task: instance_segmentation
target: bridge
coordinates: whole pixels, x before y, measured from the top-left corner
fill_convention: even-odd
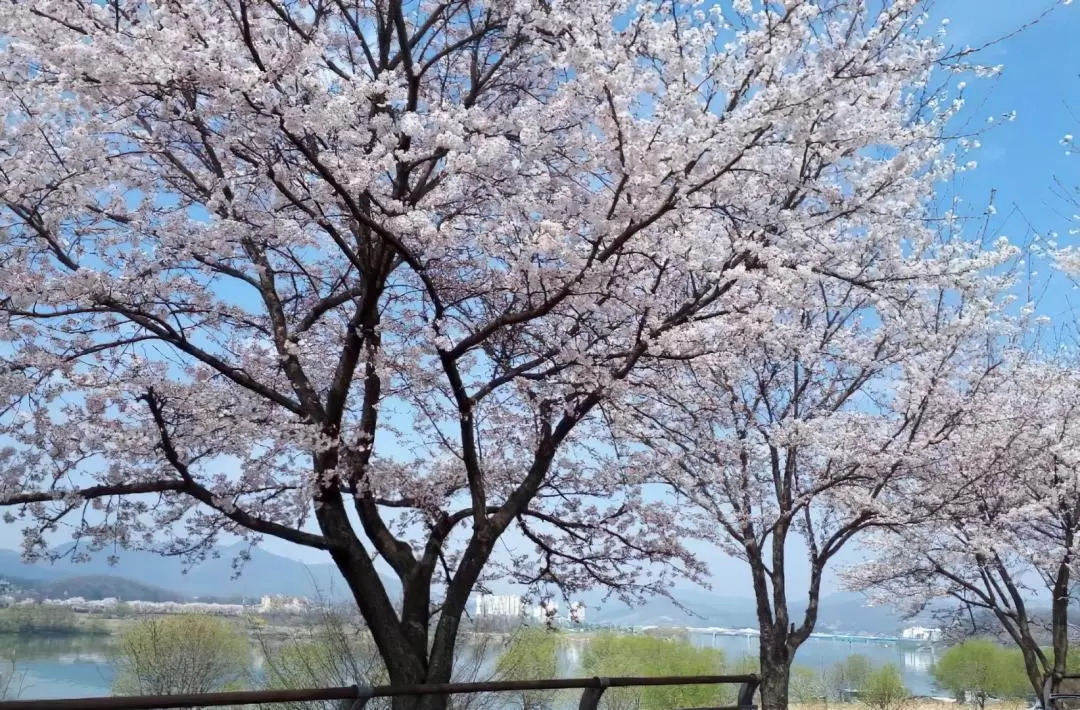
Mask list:
[[[810,638],[825,640],[831,640],[852,643],[906,643],[914,645],[919,645],[928,644],[931,642],[920,639],[907,638],[896,636],[870,636],[822,633],[812,633]]]
[[[849,643],[880,644],[900,644],[920,646],[931,645],[931,641],[925,639],[907,638],[899,636],[887,636],[848,634],[836,634],[821,632],[815,632],[810,635],[811,639],[826,641],[835,641]],[[719,627],[689,627],[684,627],[688,633],[695,633],[716,636],[751,637],[757,637],[761,634],[758,629],[750,628],[734,629]]]

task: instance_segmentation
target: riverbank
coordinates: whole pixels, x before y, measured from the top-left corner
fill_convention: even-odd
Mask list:
[[[44,637],[119,636],[143,620],[162,616],[158,614],[128,614],[116,616],[90,612],[76,612],[60,607],[35,604],[0,608],[0,638],[11,636]],[[222,617],[255,638],[271,640],[290,639],[301,633],[317,630],[326,623],[326,619],[318,615],[268,617],[252,613],[248,615]],[[501,641],[510,639],[514,631],[479,631],[463,630],[463,636]],[[586,639],[600,630],[560,630],[567,640]],[[670,630],[670,635],[688,635],[685,631]]]
[[[110,695],[114,675],[114,660],[120,635],[141,618],[98,619],[110,633],[55,637],[13,636],[0,639],[0,648],[5,648],[26,678],[19,696],[26,699]],[[857,645],[811,639],[799,652],[798,664],[819,673],[826,671],[852,654],[864,655],[874,666],[893,664],[899,668],[909,692],[921,696],[936,695],[929,669],[935,660],[930,650],[906,649],[883,645],[877,646]],[[234,623],[251,638],[251,660],[253,672],[260,673],[264,663],[263,640],[272,645],[316,631],[318,619],[253,626],[244,624],[244,619],[234,619]],[[753,639],[690,634],[689,639],[694,645],[720,650],[725,654],[728,668],[742,668],[757,656],[757,644]],[[564,632],[559,657],[557,676],[575,677],[583,674],[581,665],[595,630]],[[509,636],[505,631],[470,633],[462,642],[482,658],[477,671],[481,679],[489,675]],[[1006,710],[1027,710],[1021,707],[994,706]],[[824,707],[807,706],[804,710],[829,710]],[[930,708],[943,708],[949,705],[923,704]],[[904,710],[923,710],[914,706]],[[830,704],[831,710],[837,710],[838,706]]]
[[[101,620],[80,615],[68,609],[53,606],[33,604],[34,605],[18,605],[0,609],[0,636],[31,636],[35,637],[105,635],[110,633]]]

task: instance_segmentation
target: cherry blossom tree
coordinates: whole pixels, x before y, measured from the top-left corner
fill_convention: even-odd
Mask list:
[[[643,479],[668,485],[684,509],[683,522],[723,553],[748,564],[757,606],[763,706],[786,707],[789,675],[796,652],[815,629],[823,577],[836,554],[871,530],[901,528],[921,518],[908,499],[920,497],[926,484],[917,473],[935,465],[937,447],[949,437],[966,400],[949,396],[948,384],[957,371],[989,372],[998,362],[984,359],[979,344],[999,331],[991,300],[966,299],[949,307],[909,282],[826,285],[809,279],[801,290],[791,292],[791,308],[742,347],[698,358],[641,396],[623,425],[648,445],[648,452],[628,455]],[[808,588],[800,605],[788,581],[795,553],[802,546],[809,573]],[[793,615],[792,602],[805,610]]]
[[[773,324],[793,316],[792,299],[821,288],[828,299],[849,288],[873,301],[939,277],[971,278],[997,257],[970,254],[961,240],[948,247],[920,227],[929,190],[956,162],[940,135],[957,97],[928,83],[942,50],[923,32],[919,0],[716,4],[449,0],[210,0],[195,4],[164,0],[19,0],[0,7],[0,235],[1,504],[25,524],[25,554],[45,557],[52,532],[69,531],[81,552],[136,546],[197,559],[222,535],[278,538],[328,553],[346,580],[394,683],[446,681],[467,596],[488,575],[509,574],[523,583],[604,584],[631,593],[660,585],[653,559],[701,572],[680,544],[681,525],[667,506],[647,501],[640,484],[606,466],[612,412],[639,401],[634,388],[667,375],[685,392],[685,363],[707,352],[747,353]],[[404,589],[396,606],[374,560],[380,558]],[[498,542],[527,540],[502,559],[492,556]],[[398,700],[401,708],[445,702]]]
[[[1055,176],[1052,187],[1052,192],[1056,202],[1059,206],[1058,212],[1064,224],[1065,244],[1059,244],[1057,240],[1058,230],[1052,230],[1046,247],[1054,262],[1055,266],[1075,280],[1076,275],[1080,273],[1080,254],[1075,245],[1075,239],[1080,233],[1080,185],[1071,176],[1067,178]],[[1065,156],[1075,158],[1080,141],[1072,131],[1063,135],[1059,141]],[[1080,132],[1080,128],[1073,127],[1073,132]]]
[[[920,523],[877,533],[869,546],[875,559],[846,572],[852,584],[871,589],[874,595],[915,613],[930,600],[951,600],[974,621],[977,615],[989,615],[1020,650],[1031,686],[1041,698],[1046,686],[1057,688],[1066,669],[1069,646],[1069,610],[1077,564],[1077,541],[1080,534],[1080,497],[1077,454],[1080,425],[1080,381],[1068,367],[1034,361],[1031,355],[1018,354],[980,384],[967,412],[937,449],[934,465],[924,470],[925,482],[910,505],[924,512]],[[1037,607],[1048,603],[1051,608],[1048,651]],[[1041,591],[1044,601],[1032,596]]]

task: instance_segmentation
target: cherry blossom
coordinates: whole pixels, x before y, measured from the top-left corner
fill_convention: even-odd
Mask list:
[[[786,707],[788,674],[795,653],[815,629],[823,577],[836,554],[875,529],[901,527],[922,519],[910,501],[922,495],[924,471],[932,468],[968,402],[951,391],[954,378],[983,375],[998,362],[984,359],[983,341],[1006,335],[1012,326],[999,314],[1000,299],[925,291],[926,281],[861,286],[809,279],[784,316],[764,324],[752,340],[724,346],[639,387],[637,401],[625,410],[620,425],[628,435],[645,443],[645,450],[626,455],[640,479],[666,484],[683,507],[682,522],[721,552],[747,563],[757,604],[764,705]],[[797,619],[789,609],[795,601],[787,583],[796,549],[806,549],[810,584]]]
[[[846,572],[851,584],[871,590],[878,597],[892,596],[914,612],[933,599],[957,602],[968,619],[972,611],[988,614],[1021,650],[1033,689],[1041,695],[1048,679],[1056,684],[1065,671],[1068,648],[1068,612],[1080,525],[1076,435],[1080,434],[1080,383],[1072,369],[1016,351],[1002,358],[998,367],[962,396],[968,403],[946,440],[937,446],[933,464],[920,473],[919,495],[909,503],[919,515],[920,523],[878,532],[868,544],[874,559]],[[1042,648],[1039,623],[1032,613],[1031,593],[1042,588],[1052,609],[1050,649]]]
[[[467,595],[493,574],[510,573],[524,584],[605,585],[628,595],[663,587],[657,559],[695,576],[703,570],[682,545],[687,522],[650,494],[653,479],[609,465],[625,447],[626,413],[670,405],[675,419],[694,413],[691,375],[739,380],[774,353],[854,373],[898,366],[898,352],[929,353],[911,376],[928,377],[941,348],[888,339],[879,353],[872,319],[927,319],[926,294],[946,291],[974,299],[986,270],[1009,252],[972,250],[962,238],[945,240],[924,221],[934,183],[962,161],[941,135],[959,105],[929,82],[944,51],[921,31],[923,4],[916,0],[714,4],[519,1],[161,0],[23,0],[0,5],[0,221],[0,502],[25,525],[25,554],[41,557],[60,530],[75,537],[77,555],[134,546],[197,559],[222,535],[279,538],[328,553],[340,570],[396,683],[447,681]],[[775,430],[782,447],[826,447],[819,424],[798,417]],[[884,447],[888,427],[845,409],[842,425]],[[828,333],[834,306],[844,315],[836,338],[797,344],[807,331]],[[393,603],[374,558],[399,578],[404,598]],[[865,463],[846,439],[830,455],[845,466]],[[803,299],[820,292],[825,310],[802,324]],[[402,708],[444,701],[397,700]],[[940,338],[925,322],[917,338]],[[500,560],[495,546],[519,540]]]

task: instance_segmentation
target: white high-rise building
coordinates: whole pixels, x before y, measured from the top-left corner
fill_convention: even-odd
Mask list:
[[[479,594],[476,599],[475,605],[477,617],[517,617],[522,615],[523,609],[521,597],[517,595],[501,595]]]
[[[288,597],[281,595],[263,595],[258,608],[259,613],[265,614],[278,612],[285,613],[301,613],[307,610],[310,606],[307,599],[299,597]]]
[[[917,626],[905,628],[901,633],[902,638],[916,641],[935,642],[941,639],[942,633],[941,629],[937,628],[932,628]]]

